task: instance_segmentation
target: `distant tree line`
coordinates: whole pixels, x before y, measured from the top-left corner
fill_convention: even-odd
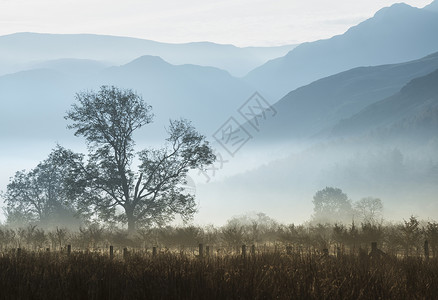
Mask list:
[[[44,250],[48,247],[54,250],[64,249],[69,243],[74,249],[106,250],[110,244],[121,249],[126,247],[148,249],[155,247],[168,251],[182,251],[193,252],[197,250],[200,243],[210,246],[212,250],[224,252],[238,252],[242,245],[254,245],[260,250],[271,251],[276,247],[283,249],[290,246],[296,251],[306,252],[313,251],[319,252],[323,249],[349,254],[369,251],[371,243],[376,242],[378,247],[390,255],[419,256],[424,254],[424,244],[426,240],[430,248],[430,255],[438,258],[438,223],[434,221],[422,221],[412,216],[407,220],[397,223],[374,224],[367,222],[358,224],[352,223],[348,225],[340,224],[313,224],[309,223],[300,225],[279,223],[262,213],[254,215],[246,215],[230,219],[226,224],[220,227],[210,226],[168,226],[139,229],[133,234],[125,230],[95,223],[82,227],[76,231],[63,228],[57,228],[53,230],[45,230],[34,225],[14,229],[6,226],[0,226],[0,251],[5,251],[9,249],[22,248],[32,250]]]
[[[367,197],[355,202],[349,199],[347,195],[341,189],[332,187],[327,187],[318,191],[317,191],[313,198],[314,209],[314,213],[312,217],[312,222],[323,223],[345,223],[347,224],[356,221],[356,223],[360,222],[373,224],[377,224],[383,222],[383,204],[380,198]]]

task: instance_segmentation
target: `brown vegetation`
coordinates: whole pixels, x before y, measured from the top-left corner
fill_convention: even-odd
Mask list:
[[[436,255],[437,227],[435,222],[426,222],[422,225],[415,217],[399,224],[382,226],[374,224],[344,225],[285,226],[272,222],[244,224],[232,221],[222,228],[192,226],[175,228],[171,227],[142,230],[133,238],[122,231],[113,231],[94,225],[75,232],[60,228],[47,232],[34,226],[16,229],[0,228],[0,299],[349,299],[432,299],[438,295],[438,259]],[[423,248],[427,237],[427,251]],[[114,255],[110,256],[110,248],[114,249]],[[202,250],[197,247],[203,242]]]
[[[438,293],[438,259],[425,260],[417,257],[399,258],[390,256],[383,259],[365,255],[349,255],[329,256],[309,252],[301,253],[296,251],[288,255],[279,249],[271,252],[243,255],[217,255],[217,252],[201,259],[185,254],[159,253],[155,256],[148,252],[131,250],[124,259],[120,252],[113,260],[107,253],[87,252],[73,252],[69,255],[65,252],[36,252],[18,251],[3,253],[0,259],[0,299],[433,299]]]

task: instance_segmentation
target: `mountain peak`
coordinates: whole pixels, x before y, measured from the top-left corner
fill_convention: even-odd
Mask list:
[[[156,67],[161,67],[166,65],[170,65],[170,64],[158,56],[148,55],[144,55],[132,61],[125,65],[126,66],[145,67],[151,68]]]
[[[432,2],[428,5],[423,8],[423,9],[433,11],[438,12],[438,0],[436,0]]]
[[[139,63],[139,62],[146,63],[167,63],[167,62],[163,60],[160,56],[148,55],[144,55],[132,61]]]
[[[435,12],[425,10],[402,3],[398,3],[378,11],[373,18],[370,18],[351,28],[343,34],[328,39],[302,44],[291,51],[285,56],[268,62],[250,72],[244,79],[250,83],[267,96],[273,98],[278,98],[296,88],[310,83],[315,80],[359,66],[369,66],[398,63],[417,59],[437,51],[438,45],[436,34],[438,27],[438,19]]]
[[[384,18],[388,16],[396,14],[399,17],[400,14],[408,12],[415,8],[407,4],[403,3],[396,3],[388,7],[385,7],[377,11],[374,16],[376,18]]]

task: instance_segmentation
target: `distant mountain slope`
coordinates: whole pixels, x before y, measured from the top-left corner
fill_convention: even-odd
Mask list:
[[[282,56],[295,47],[295,45],[290,45],[275,47],[247,47],[241,48],[231,45],[224,45],[207,42],[202,42],[179,44],[164,43],[134,38],[85,34],[49,34],[27,33],[19,33],[10,35],[0,36],[0,75],[30,68],[37,62],[67,58],[86,59],[95,60],[112,64],[124,64],[143,55],[152,55],[159,56],[172,64],[193,64],[216,67],[227,70],[237,76],[243,76],[252,69],[271,59]]]
[[[252,93],[252,88],[240,79],[233,77],[227,72],[216,68],[193,65],[171,65],[159,57],[149,56],[144,56],[122,66],[109,68],[102,72],[99,78],[99,84],[112,84],[125,87],[129,87],[141,92],[145,99],[151,103],[158,118],[165,120],[169,118],[185,117],[191,120],[206,134],[211,134],[219,128]]]
[[[339,121],[350,117],[369,105],[397,93],[403,86],[413,79],[430,73],[438,68],[438,52],[423,58],[405,63],[368,67],[360,67],[321,79],[291,92],[273,105],[278,114],[264,123],[262,129],[256,140],[262,142],[267,140],[278,141],[286,141],[296,139],[305,139],[326,132]]]
[[[379,11],[371,18],[351,28],[344,34],[325,40],[301,44],[283,57],[272,60],[250,72],[245,79],[263,93],[275,99],[285,95],[289,91],[318,79],[359,66],[377,65],[407,61],[438,51],[438,12],[431,8],[437,7],[437,0],[426,9],[419,9],[403,4],[397,4]]]
[[[47,61],[33,65],[31,69],[48,69],[55,70],[61,73],[80,76],[86,76],[92,74],[96,74],[109,66],[109,65],[98,61],[85,59],[57,59],[53,60]]]
[[[438,68],[437,70],[425,76],[414,79],[405,86],[397,93],[385,99],[371,105],[352,117],[341,121],[334,128],[332,132],[334,136],[357,135],[367,133],[373,136],[388,138],[404,136],[408,136],[418,138],[430,138],[431,136],[438,137]]]
[[[47,69],[37,69],[39,70],[26,71],[0,77],[0,102],[2,106],[0,113],[0,138],[4,144],[11,143],[10,140],[26,140],[47,138],[55,142],[65,133],[66,124],[63,118],[63,113],[67,107],[67,101],[73,98],[74,83],[68,79],[65,75],[56,71]]]
[[[394,95],[370,105],[354,116],[339,123],[334,129],[329,139],[304,140],[302,149],[293,149],[298,142],[289,144],[290,155],[269,162],[263,161],[259,167],[209,184],[210,194],[205,194],[202,204],[206,206],[205,202],[218,203],[232,207],[261,207],[269,201],[267,213],[298,221],[304,212],[312,213],[312,198],[315,192],[329,186],[341,188],[345,192],[355,201],[368,196],[377,197],[383,200],[385,218],[402,218],[413,214],[425,216],[425,218],[435,218],[438,207],[436,199],[438,189],[438,69],[426,75],[413,79]],[[238,154],[242,157],[250,156],[252,152],[247,147]],[[237,194],[239,200],[237,204],[232,201]],[[291,206],[295,209],[287,210],[283,208]],[[393,71],[402,70],[398,65]],[[269,144],[271,148],[276,145]]]
[[[130,88],[142,95],[146,102],[152,105],[155,116],[154,123],[147,127],[148,137],[162,141],[164,127],[168,125],[169,118],[183,117],[192,120],[197,129],[206,135],[210,135],[232,115],[238,106],[250,96],[253,90],[242,81],[232,76],[227,72],[216,68],[191,65],[172,65],[158,57],[144,56],[122,66],[105,68],[93,61],[80,61],[64,60],[43,64],[44,68],[0,76],[0,101],[2,105],[0,112],[0,135],[1,139],[12,138],[44,138],[56,141],[73,134],[65,130],[67,122],[63,118],[66,111],[74,101],[74,95],[78,92],[98,88],[102,85],[115,85],[122,88]],[[76,66],[72,70],[71,65]]]

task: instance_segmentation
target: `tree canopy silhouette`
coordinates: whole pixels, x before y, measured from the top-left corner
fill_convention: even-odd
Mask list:
[[[324,188],[324,189],[317,191],[313,198],[314,210],[314,219],[320,222],[333,222],[344,221],[348,222],[351,221],[352,213],[352,206],[351,202],[348,197],[341,189],[337,188],[329,187]]]
[[[66,178],[74,166],[69,162],[81,160],[81,155],[76,154],[58,145],[52,151],[46,159],[41,162],[33,169],[29,171],[18,171],[10,181],[7,187],[7,191],[3,196],[7,205],[6,210],[8,224],[21,224],[31,222],[36,222],[47,225],[52,222],[63,223],[67,222],[69,223],[74,222],[74,216],[75,212],[72,203],[67,196]]]
[[[215,161],[215,157],[205,137],[196,131],[189,121],[185,120],[170,121],[165,147],[160,149],[145,149],[136,154],[134,147],[133,132],[152,122],[151,106],[146,104],[142,98],[131,90],[126,90],[111,86],[102,86],[99,92],[83,92],[76,95],[77,103],[73,104],[65,118],[73,122],[68,127],[75,130],[75,135],[85,137],[88,147],[88,163],[79,163],[70,177],[70,196],[77,199],[78,206],[82,213],[92,214],[96,212],[103,220],[127,223],[129,232],[133,232],[139,224],[160,224],[171,220],[177,214],[185,218],[191,217],[196,210],[194,195],[184,192],[183,186],[189,169],[204,168]],[[132,167],[135,156],[139,162],[138,168]]]

